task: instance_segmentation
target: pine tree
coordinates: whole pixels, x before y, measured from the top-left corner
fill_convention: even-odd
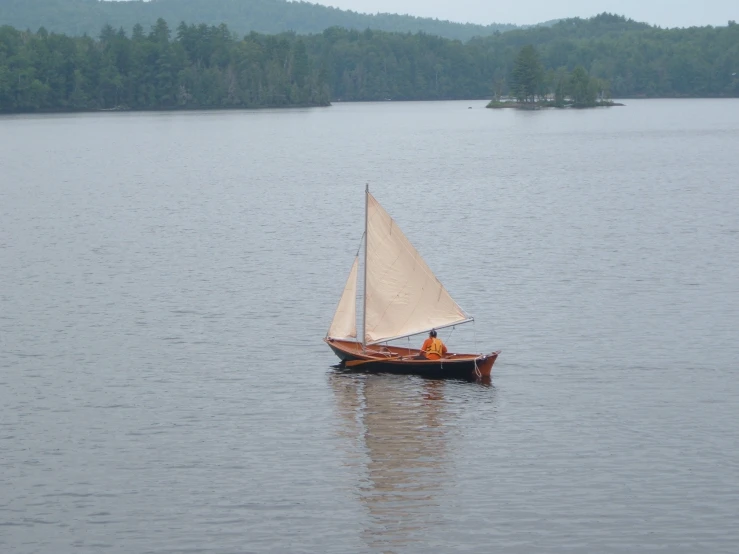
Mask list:
[[[538,92],[540,91],[543,79],[543,68],[538,53],[533,45],[525,45],[519,52],[515,59],[512,73],[513,89],[517,99],[521,102],[534,103]]]

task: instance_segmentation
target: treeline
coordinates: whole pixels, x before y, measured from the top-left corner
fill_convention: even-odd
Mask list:
[[[593,18],[566,20],[547,28],[508,32],[463,43],[422,34],[413,35],[331,29],[305,40],[310,56],[328,67],[332,98],[346,100],[490,98],[495,92],[513,95],[512,78],[515,56],[527,43],[535,46],[545,72],[571,71],[581,65],[591,77],[609,82],[613,98],[644,97],[706,97],[739,96],[739,26],[731,21],[728,26],[665,30],[628,20],[620,16],[602,14]]]
[[[694,27],[682,29],[663,29],[632,21],[620,16],[605,13],[589,19],[567,19],[549,28],[536,28],[525,31],[513,31],[499,36],[472,40],[467,44],[471,50],[500,61],[495,70],[495,79],[505,79],[510,73],[516,52],[526,44],[531,44],[536,48],[545,70],[557,70],[561,68],[571,71],[578,66],[585,68],[592,77],[610,81],[612,97],[696,97],[739,96],[739,26],[733,21],[722,27]]]
[[[739,96],[739,26],[731,21],[728,26],[665,30],[637,23],[618,16],[604,14],[588,20],[566,20],[547,29],[508,32],[464,43],[422,33],[417,34],[331,28],[315,35],[299,36],[292,33],[270,36],[252,33],[239,40],[226,26],[180,25],[173,36],[163,19],[158,21],[147,34],[138,24],[129,38],[123,30],[106,26],[98,38],[61,36],[42,29],[35,33],[5,27],[0,30],[0,110],[15,111],[42,109],[101,109],[124,105],[132,108],[249,107],[326,103],[332,100],[411,100],[488,98],[515,93],[512,75],[516,56],[527,43],[534,46],[545,75],[561,75],[581,65],[590,78],[609,82],[613,98],[664,96],[708,97]]]
[[[226,22],[233,31],[242,35],[252,32],[275,34],[293,32],[300,34],[315,34],[333,26],[361,30],[369,28],[391,32],[423,32],[454,39],[467,40],[475,36],[487,36],[495,32],[519,28],[514,25],[504,24],[479,25],[457,23],[435,19],[393,14],[363,14],[306,2],[278,0],[156,0],[146,1],[56,0],[0,0],[0,25],[8,25],[21,29],[35,30],[42,26],[49,31],[76,36],[87,34],[94,37],[105,24],[130,31],[136,23],[148,28],[160,18],[170,22],[203,23],[216,26]]]
[[[140,25],[136,25],[130,38],[122,31],[106,25],[97,41],[87,37],[73,38],[40,30],[36,33],[22,32],[7,26],[0,28],[0,111],[11,112],[46,110],[234,108],[303,105],[328,105],[330,94],[327,78],[310,60],[303,40],[293,37],[251,34],[237,41],[226,26],[179,25],[174,41],[167,23],[160,19],[147,34]]]

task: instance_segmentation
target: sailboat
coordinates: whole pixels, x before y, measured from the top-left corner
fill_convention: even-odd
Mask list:
[[[365,231],[361,241],[365,247],[358,250],[328,332],[324,340],[339,358],[344,368],[361,370],[423,375],[439,377],[480,378],[490,377],[493,365],[500,351],[483,354],[447,353],[440,359],[426,359],[418,348],[388,345],[391,341],[471,322],[472,318],[456,303],[391,217],[370,193],[368,186],[365,191]],[[360,250],[364,251],[362,303],[362,340],[357,339],[357,300]]]

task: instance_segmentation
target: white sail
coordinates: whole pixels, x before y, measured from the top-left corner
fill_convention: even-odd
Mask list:
[[[356,319],[356,302],[357,288],[358,256],[354,261],[348,278],[330,327],[327,335],[332,338],[357,338]]]
[[[469,316],[458,306],[390,216],[367,191],[367,205],[366,266],[364,330],[365,342],[370,344],[423,332],[432,329],[469,321]]]

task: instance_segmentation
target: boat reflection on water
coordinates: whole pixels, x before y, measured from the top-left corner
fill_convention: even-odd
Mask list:
[[[455,427],[455,415],[448,407],[443,395],[447,382],[413,377],[404,378],[383,374],[349,374],[336,371],[330,374],[330,382],[335,393],[340,422],[339,433],[346,439],[348,464],[358,473],[366,475],[365,485],[358,488],[357,492],[368,513],[364,537],[368,547],[382,551],[390,551],[424,539],[423,533],[432,526],[443,523],[444,517],[440,504],[453,473],[450,451],[450,428]]]

